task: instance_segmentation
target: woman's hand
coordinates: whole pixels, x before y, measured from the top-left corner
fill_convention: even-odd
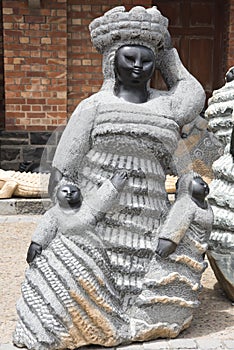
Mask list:
[[[158,245],[156,250],[156,254],[157,254],[163,258],[165,258],[169,256],[171,254],[176,250],[177,244],[167,239],[159,238]]]

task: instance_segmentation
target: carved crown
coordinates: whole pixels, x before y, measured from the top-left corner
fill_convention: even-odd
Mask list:
[[[124,6],[118,6],[107,12],[102,16],[93,20],[89,27],[91,35],[91,39],[94,46],[98,52],[102,53],[109,49],[117,44],[122,45],[130,44],[143,45],[150,48],[155,52],[159,48],[163,46],[165,33],[167,32],[168,20],[157,10],[156,6],[146,9],[141,6],[134,7],[127,13]]]

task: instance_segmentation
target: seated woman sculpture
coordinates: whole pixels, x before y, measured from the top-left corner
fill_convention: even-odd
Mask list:
[[[138,6],[128,12],[121,6],[109,11],[103,16],[94,20],[90,25],[91,39],[97,50],[103,54],[103,64],[104,82],[100,91],[80,103],[74,112],[63,134],[56,151],[49,189],[53,199],[58,187],[65,181],[71,182],[79,187],[84,198],[91,192],[96,190],[118,170],[127,171],[128,179],[114,207],[99,219],[89,233],[102,249],[103,256],[100,260],[96,281],[97,289],[83,280],[81,286],[73,282],[66,288],[67,315],[55,317],[63,326],[65,317],[68,321],[67,331],[56,332],[57,349],[74,348],[87,344],[95,344],[111,346],[140,339],[149,339],[149,334],[142,335],[137,325],[148,320],[145,316],[147,312],[151,314],[150,309],[142,314],[135,305],[138,296],[143,292],[145,276],[149,269],[155,253],[154,245],[157,240],[157,230],[163,213],[169,211],[169,203],[165,187],[165,180],[168,164],[172,160],[180,135],[181,128],[195,118],[203,108],[205,94],[200,84],[188,72],[182,64],[175,49],[171,45],[170,36],[167,29],[168,22],[155,7],[148,9]],[[58,260],[55,245],[58,238],[55,238],[44,254],[48,254],[47,264],[54,264],[49,269],[52,281],[57,272],[67,286],[71,274],[66,275],[66,269],[73,269],[84,255],[83,248],[76,251],[70,260],[66,261],[71,247],[61,247]],[[152,338],[163,337],[175,337],[185,326],[184,317],[173,319],[164,317],[163,325],[160,319],[155,323]],[[160,69],[169,91],[158,91],[150,87],[150,81],[156,68]],[[46,299],[53,295],[55,299],[50,315],[57,315],[57,311],[65,306],[56,288],[51,292],[45,293]],[[90,260],[93,255],[87,254],[80,267],[83,274],[88,278],[90,273],[96,273],[95,266]],[[41,333],[32,328],[21,319],[21,327],[29,337],[34,333],[40,344]],[[43,338],[47,349],[53,349],[51,340]],[[163,309],[168,306],[161,303],[159,315],[163,315]],[[63,263],[59,262],[62,256],[61,249],[65,249]],[[38,256],[36,269],[40,269],[38,265],[42,256]],[[37,274],[42,276],[46,269]],[[50,260],[50,254],[57,257]],[[72,240],[76,239],[76,235],[72,234]],[[79,243],[80,234],[77,228],[78,238]],[[46,284],[52,284],[48,278]],[[70,294],[70,302],[67,293],[67,289]],[[161,267],[166,268],[164,261]]]

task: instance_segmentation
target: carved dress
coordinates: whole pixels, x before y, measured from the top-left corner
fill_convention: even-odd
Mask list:
[[[152,233],[158,226],[161,214],[168,209],[168,203],[165,185],[166,158],[171,158],[179,137],[178,126],[169,114],[170,110],[163,116],[161,112],[157,112],[154,100],[138,105],[124,101],[107,92],[99,92],[99,101],[93,104],[93,108],[81,108],[81,112],[74,115],[70,122],[70,128],[66,128],[57,150],[53,165],[72,181],[77,182],[83,192],[90,191],[100,185],[105,179],[110,177],[117,169],[124,169],[128,171],[129,178],[120,196],[119,201],[113,212],[108,212],[95,228],[107,245],[111,263],[111,268],[114,274],[117,288],[121,292],[127,307],[129,296],[141,292],[141,281],[147,269],[152,253],[151,242],[153,238]],[[72,140],[71,145],[67,146],[66,140]],[[89,103],[95,101],[95,95]]]

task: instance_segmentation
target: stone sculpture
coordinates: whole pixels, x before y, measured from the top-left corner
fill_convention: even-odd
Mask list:
[[[234,229],[232,221],[234,206],[233,198],[234,167],[233,163],[234,149],[233,115],[234,103],[234,66],[227,71],[225,78],[225,85],[218,90],[214,91],[205,114],[208,119],[210,128],[220,140],[225,148],[224,154],[219,157],[219,159],[214,162],[212,167],[214,175],[214,179],[210,185],[210,193],[209,198],[214,214],[214,226],[209,241],[209,249],[207,254],[212,267],[218,280],[229,298],[234,302],[234,279],[233,275],[234,261],[233,255],[234,249]]]
[[[170,36],[167,29],[168,22],[155,7],[148,9],[138,6],[128,12],[121,6],[109,11],[103,16],[94,20],[90,26],[92,42],[98,51],[103,54],[104,83],[100,91],[79,104],[72,116],[63,134],[55,154],[49,188],[51,196],[56,200],[57,189],[63,184],[70,183],[80,188],[83,199],[95,192],[118,171],[126,171],[128,179],[113,207],[107,208],[93,225],[80,228],[69,215],[67,221],[71,221],[72,230],[61,223],[61,232],[33,261],[28,269],[22,291],[24,301],[18,304],[19,321],[14,338],[15,343],[33,349],[72,349],[89,344],[112,346],[133,341],[177,336],[191,321],[192,308],[198,301],[190,302],[185,293],[178,303],[177,281],[181,278],[175,273],[178,266],[154,254],[159,237],[159,227],[169,212],[170,205],[165,187],[166,173],[180,138],[180,130],[197,116],[203,108],[205,95],[201,86],[188,72],[182,64],[175,49],[171,45]],[[154,265],[157,260],[158,271],[166,271],[175,275],[173,289],[169,290],[163,280],[156,289],[156,303],[149,307],[140,304],[142,295],[149,289],[144,278]],[[200,276],[204,264],[198,260],[194,269],[183,264],[183,276],[180,281],[184,289],[195,289],[193,297],[195,301],[199,286],[192,287],[193,274]],[[150,80],[155,68],[160,69],[169,91],[160,91],[150,88]],[[193,260],[193,253],[189,248],[187,253]],[[90,206],[95,208],[96,200]],[[155,318],[151,318],[153,309]]]
[[[225,85],[218,90],[213,91],[212,97],[208,100],[208,107],[205,112],[205,116],[208,121],[209,128],[224,146],[225,147],[230,141],[233,123],[234,96],[234,78],[233,74],[234,70],[234,67],[231,67],[226,74],[225,81]]]
[[[153,325],[161,325],[162,336],[168,333],[169,337],[178,330],[177,318],[185,329],[191,321],[193,314],[193,309],[199,305],[198,296],[201,289],[201,275],[208,265],[204,260],[204,255],[208,246],[207,242],[212,228],[213,218],[213,213],[209,204],[206,199],[209,192],[209,188],[206,182],[196,173],[191,172],[181,176],[177,182],[176,200],[165,220],[160,227],[158,234],[159,238],[156,250],[156,256],[152,259],[149,270],[144,279],[143,291],[140,296],[136,299],[136,304],[132,306],[136,314],[141,314],[141,320],[136,316],[136,323],[138,328],[138,336],[137,340],[151,339],[155,333],[159,334],[159,327],[155,329]],[[170,327],[165,327],[165,324],[170,320]]]
[[[0,169],[0,199],[10,198],[14,196],[23,197],[33,197],[38,198],[36,197],[46,196],[48,193],[48,186],[49,182],[50,174],[42,174],[26,172],[19,172],[11,170],[7,171]]]
[[[60,186],[57,191],[57,204],[46,212],[32,237],[32,242],[28,251],[27,262],[31,263],[37,255],[41,253],[42,249],[46,248],[58,234],[62,234],[68,230],[74,230],[74,234],[76,234],[76,228],[84,227],[96,224],[98,218],[102,216],[106,210],[112,206],[127,177],[126,171],[116,172],[111,180],[106,180],[96,192],[91,194],[82,202],[82,196],[79,188],[73,184],[66,183]]]
[[[232,136],[231,143],[228,143],[225,149],[224,155],[219,158],[213,165],[214,179],[210,185],[211,192],[210,193],[209,198],[214,214],[214,223],[212,232],[209,241],[209,249],[207,253],[209,260],[217,278],[228,297],[234,302],[234,277],[233,273],[234,265],[234,195],[234,173],[233,152],[233,148],[230,149],[230,145],[234,143],[234,132],[232,132]]]

